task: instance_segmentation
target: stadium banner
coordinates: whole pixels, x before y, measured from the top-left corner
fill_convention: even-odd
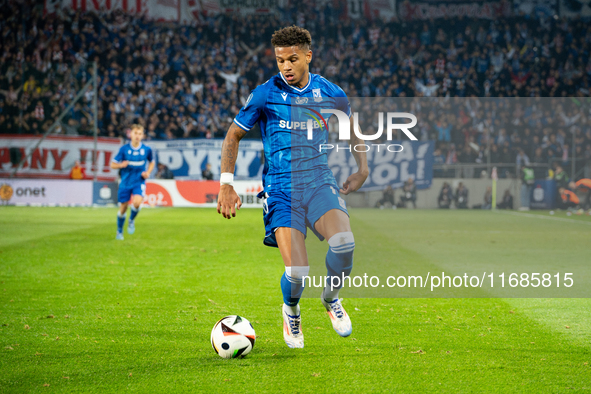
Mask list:
[[[63,136],[49,135],[32,154],[16,176],[22,178],[36,178],[69,179],[71,169],[77,161],[84,163],[91,163],[94,146],[94,141],[92,137],[69,136]],[[17,164],[11,162],[11,151],[17,150],[21,159],[25,158],[41,137],[37,136],[11,135],[2,135],[0,139],[0,177],[10,177]],[[114,181],[117,176],[117,171],[110,168],[110,163],[117,153],[121,145],[121,140],[117,138],[99,137],[97,144],[97,162],[99,166],[97,179],[101,181]],[[94,172],[94,167],[89,164],[85,167],[87,179],[92,179]]]
[[[171,170],[176,178],[201,179],[203,171],[207,164],[211,164],[211,170],[215,178],[219,178],[221,155],[222,139],[184,139],[180,140],[160,141],[149,141],[144,143],[153,149],[157,165],[164,164]],[[263,166],[263,146],[261,141],[249,140],[241,140],[236,163],[235,180],[248,180],[261,179]]]
[[[372,19],[377,19],[381,18],[387,21],[391,20],[397,16],[397,11],[396,0],[366,0],[364,3],[364,9],[365,17]]]
[[[93,187],[93,205],[106,206],[116,205],[119,202],[117,201],[118,183],[116,182],[94,182]]]
[[[276,13],[287,4],[288,0],[181,0],[181,22],[200,20],[206,17],[223,13],[234,13],[242,15],[249,14],[265,14]]]
[[[58,12],[62,9],[67,9],[75,11],[109,13],[122,11],[126,13],[145,16],[153,20],[168,21],[181,21],[181,12],[182,4],[188,0],[45,0],[44,7],[45,14],[50,14]]]
[[[557,196],[557,184],[555,180],[536,180],[531,191],[530,200],[530,209],[552,209],[555,207]]]
[[[220,187],[219,181],[177,180],[153,180],[151,179],[146,181],[146,197],[143,204],[146,206],[159,207],[217,207],[217,198]],[[260,181],[234,181],[234,189],[241,199],[242,203],[242,208],[263,208],[262,201],[257,198],[257,194],[263,190],[262,185]]]
[[[388,151],[385,146],[381,150],[371,149],[366,152],[370,174],[360,191],[382,190],[388,185],[395,189],[403,186],[406,180],[412,177],[418,189],[425,189],[430,187],[433,179],[433,163],[434,141],[392,141],[391,145],[397,146],[400,151],[395,153]],[[339,145],[338,149],[330,149],[328,155],[328,164],[336,178],[338,185],[342,185],[350,175],[357,171],[358,166],[352,154],[345,145]]]
[[[84,180],[59,180],[37,179],[0,179],[0,205],[23,205],[46,206],[67,206],[76,205],[88,206],[92,204],[93,182]]]
[[[508,17],[512,15],[512,5],[508,2],[504,1],[498,2],[482,2],[474,1],[470,2],[458,1],[429,1],[413,2],[405,1],[399,3],[398,15],[404,20],[423,20],[439,18],[464,17],[486,19],[493,19],[501,17]]]

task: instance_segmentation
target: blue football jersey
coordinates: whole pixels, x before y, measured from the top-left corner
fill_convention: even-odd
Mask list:
[[[132,147],[131,142],[122,146],[113,161],[117,163],[128,161],[129,163],[127,167],[120,169],[121,181],[119,188],[131,188],[136,185],[144,183],[145,179],[141,176],[142,172],[146,171],[149,164],[153,159],[152,149],[148,146],[141,144],[136,148]]]
[[[310,73],[308,84],[301,89],[288,84],[280,72],[266,82],[253,90],[246,103],[234,120],[235,124],[248,132],[257,122],[261,129],[265,160],[263,172],[263,185],[266,192],[277,190],[288,192],[297,189],[313,188],[326,184],[337,186],[334,176],[328,165],[326,149],[321,152],[319,148],[328,141],[328,114],[322,114],[321,109],[338,109],[350,117],[351,113],[349,101],[341,88],[319,75]],[[307,129],[308,119],[313,121],[313,132],[310,140]]]

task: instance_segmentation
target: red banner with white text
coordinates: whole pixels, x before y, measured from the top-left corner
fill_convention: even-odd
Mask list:
[[[92,137],[65,136],[58,136],[50,135],[32,153],[16,176],[20,178],[36,178],[69,179],[72,168],[78,160],[86,173],[86,179],[92,179],[94,175],[94,168],[92,161],[94,146],[94,141]],[[0,139],[0,177],[9,177],[17,165],[10,160],[15,158],[24,159],[38,142],[41,136],[2,135]],[[110,169],[110,163],[117,153],[121,145],[120,139],[116,138],[99,137],[97,141],[97,160],[98,168],[97,179],[101,181],[114,181],[117,177],[117,170]]]

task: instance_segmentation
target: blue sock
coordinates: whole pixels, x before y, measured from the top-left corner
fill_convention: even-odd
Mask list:
[[[126,218],[125,213],[121,214],[122,213],[118,212],[117,217],[117,230],[119,233],[123,232],[123,228],[125,221]]]
[[[324,300],[331,301],[338,298],[338,293],[344,282],[343,278],[349,276],[352,270],[353,262],[353,254],[355,246],[353,235],[351,232],[342,232],[336,234],[328,240],[329,246],[325,261],[327,270],[327,275],[326,286],[324,290]],[[332,277],[335,277],[333,281]]]
[[[134,221],[136,216],[137,216],[139,212],[141,207],[135,208],[133,205],[131,208],[130,218],[130,222]]]
[[[298,266],[296,267],[286,267],[286,272],[284,272],[281,278],[281,288],[284,302],[287,306],[294,307],[299,303],[304,287],[302,277],[308,276],[309,270],[309,266]]]

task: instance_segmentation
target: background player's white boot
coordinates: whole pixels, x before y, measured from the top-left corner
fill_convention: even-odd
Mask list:
[[[134,221],[130,220],[129,219],[127,231],[129,235],[134,234],[135,230],[135,226]]]
[[[304,337],[301,326],[301,317],[299,305],[296,306],[297,315],[291,315],[287,309],[285,304],[282,305],[283,327],[283,331],[284,339],[288,347],[293,348],[304,348]]]
[[[345,337],[351,335],[352,331],[352,326],[351,321],[348,315],[342,306],[341,299],[336,299],[330,302],[327,302],[324,297],[324,290],[322,294],[321,300],[326,309],[332,324],[333,328],[340,336]]]

